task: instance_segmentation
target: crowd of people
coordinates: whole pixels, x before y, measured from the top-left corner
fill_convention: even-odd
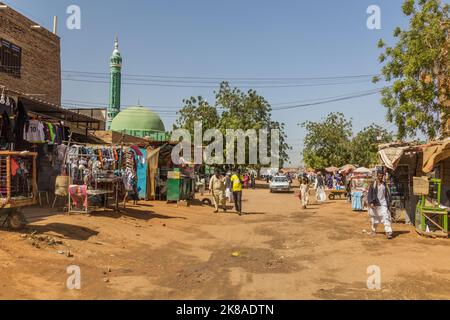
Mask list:
[[[252,172],[246,172],[242,174],[240,168],[233,172],[228,172],[224,175],[219,169],[216,169],[213,176],[208,177],[208,182],[204,176],[203,184],[208,186],[212,197],[212,201],[215,208],[215,213],[218,213],[221,208],[225,212],[227,212],[227,202],[233,203],[237,214],[242,215],[244,214],[242,208],[242,193],[243,189],[256,189],[256,174]]]
[[[392,218],[390,211],[391,198],[389,189],[386,185],[385,174],[383,171],[377,171],[376,178],[370,185],[368,191],[368,196],[369,214],[371,229],[371,235],[376,235],[377,229],[380,224],[384,224],[384,229],[387,239],[393,239]],[[328,173],[324,176],[321,172],[316,173],[305,173],[299,176],[300,185],[299,190],[299,197],[303,208],[306,209],[309,203],[309,197],[311,186],[316,190],[316,199],[318,203],[326,201],[326,196],[325,189],[338,190],[347,190],[347,196],[350,196],[350,181],[346,181],[346,177],[342,175]]]
[[[205,175],[202,179],[205,186],[209,188],[216,214],[221,210],[226,213],[227,211],[227,203],[234,204],[235,212],[240,215],[243,215],[242,200],[242,193],[244,189],[256,189],[256,174],[249,172],[243,173],[238,169],[233,172],[228,172],[224,174],[217,168],[211,177]],[[327,195],[326,190],[347,190],[348,196],[351,194],[348,189],[350,184],[346,176],[338,173],[306,172],[294,176],[285,174],[291,182],[295,178],[299,179],[300,184],[298,197],[300,198],[301,206],[305,209],[308,207],[311,189],[316,190],[315,196],[318,203],[324,203],[327,199]],[[388,239],[392,239],[391,215],[389,211],[390,199],[389,189],[386,186],[384,172],[378,172],[377,177],[370,186],[368,192],[369,215],[371,223],[371,233],[375,234],[380,223],[384,225],[386,235]],[[267,176],[269,182],[271,177]]]

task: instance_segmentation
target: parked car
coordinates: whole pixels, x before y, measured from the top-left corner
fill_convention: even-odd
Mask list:
[[[291,190],[291,185],[287,177],[285,176],[274,176],[269,185],[270,191],[271,193],[276,192],[290,192]]]

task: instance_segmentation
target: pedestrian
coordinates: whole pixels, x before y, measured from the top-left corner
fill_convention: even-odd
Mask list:
[[[235,205],[236,212],[240,215],[242,215],[242,190],[243,186],[242,182],[242,178],[240,170],[238,169],[235,174],[231,177],[232,189],[233,193],[233,197]]]
[[[309,201],[309,184],[307,179],[302,179],[300,187],[300,190],[301,202],[303,209],[306,209]]]
[[[247,189],[248,189],[249,177],[248,173],[245,173],[243,178],[244,188]]]
[[[325,185],[325,181],[320,171],[318,174],[317,172],[316,185],[316,198],[318,202],[325,202],[326,200]]]
[[[255,179],[255,174],[253,173],[251,173],[250,180],[250,185],[253,190],[256,188]]]
[[[233,203],[232,185],[231,182],[231,174],[229,171],[226,175],[224,182],[225,184],[225,196],[228,202]]]
[[[218,213],[219,209],[219,207],[221,204],[225,213],[227,210],[225,200],[225,186],[223,177],[220,174],[219,170],[216,169],[214,174],[209,183],[209,188],[211,192],[212,195],[215,208],[215,213]]]
[[[393,231],[391,225],[391,214],[389,210],[391,201],[390,193],[384,181],[384,173],[381,171],[377,171],[377,180],[370,185],[368,193],[368,202],[370,207],[369,211],[369,215],[371,219],[371,227],[372,235],[376,235],[377,228],[380,223],[384,224],[384,229],[388,240],[393,238]]]
[[[333,189],[333,174],[327,173],[326,178],[326,184],[328,189]]]

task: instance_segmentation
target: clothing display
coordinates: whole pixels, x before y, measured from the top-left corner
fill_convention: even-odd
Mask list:
[[[39,120],[32,119],[25,122],[23,130],[23,139],[28,142],[32,144],[41,144],[45,143],[52,144],[61,144],[63,140],[64,131],[61,125],[57,124],[47,123],[49,122],[43,122]]]
[[[33,163],[32,158],[28,157],[12,156],[10,159],[10,171],[11,179],[9,187],[10,191],[11,198],[27,198],[32,196],[32,187],[33,183],[32,178],[32,169]],[[0,156],[0,198],[6,198],[8,189],[7,180],[7,156]]]
[[[42,122],[37,120],[29,120],[25,125],[23,134],[24,140],[28,141],[30,143],[45,143],[44,126]]]
[[[363,211],[364,207],[363,198],[363,192],[361,191],[355,191],[357,192],[352,192],[351,196],[352,206],[352,210],[355,211]]]
[[[1,116],[0,127],[0,143],[4,146],[3,150],[5,150],[9,147],[9,143],[13,142],[14,141],[12,131],[12,126],[10,118],[6,110],[4,110],[2,114],[0,116]]]
[[[87,185],[70,185],[69,188],[69,194],[71,198],[73,205],[78,208],[82,207],[86,209],[88,205]]]
[[[119,190],[127,194],[128,199],[139,200],[138,175],[137,170],[139,162],[139,157],[143,157],[143,153],[135,147],[122,147],[97,145],[91,146],[74,145],[64,148],[59,146],[55,149],[57,162],[65,158],[65,167],[74,185],[86,185],[90,193],[93,190],[99,191],[112,190],[117,182],[117,180],[121,181]]]

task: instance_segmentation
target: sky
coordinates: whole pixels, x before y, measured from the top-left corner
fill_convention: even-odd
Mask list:
[[[113,49],[115,34],[119,36],[120,48],[123,59],[123,73],[131,75],[152,75],[217,78],[217,88],[221,79],[244,78],[306,78],[377,74],[380,72],[378,39],[383,38],[388,44],[393,44],[392,32],[396,26],[406,27],[407,21],[401,11],[402,0],[324,0],[318,1],[296,0],[226,0],[126,0],[1,0],[36,22],[51,30],[53,16],[59,16],[58,34],[61,38],[62,71],[109,72],[109,58]],[[306,120],[319,121],[331,112],[340,111],[353,120],[355,133],[374,122],[391,131],[396,127],[385,120],[386,110],[380,103],[379,94],[356,99],[302,108],[273,111],[273,119],[285,123],[289,143],[294,149],[289,153],[292,166],[301,163],[300,153],[305,132],[298,124]],[[168,130],[172,128],[177,108],[181,107],[183,98],[201,95],[213,104],[215,88],[209,87],[170,87],[131,85],[122,86],[122,104],[154,106],[154,111],[159,112]],[[368,81],[352,83],[315,86],[256,88],[273,105],[300,101],[321,99],[375,89],[381,86]],[[63,80],[63,101],[72,100],[100,103],[108,103],[108,83],[78,82]],[[71,5],[78,5],[81,10],[81,30],[70,30],[66,27],[67,9]],[[381,30],[369,30],[366,22],[370,15],[366,9],[371,5],[378,5],[381,10]]]

